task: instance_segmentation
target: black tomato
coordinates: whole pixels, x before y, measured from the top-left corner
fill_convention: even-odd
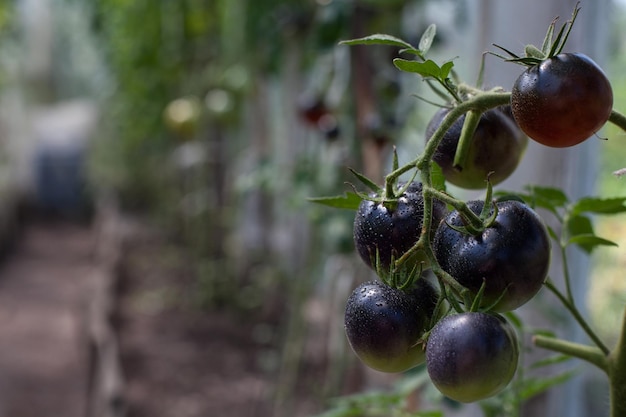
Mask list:
[[[491,172],[490,181],[493,185],[500,183],[511,175],[517,167],[525,151],[528,139],[515,123],[510,114],[510,106],[500,108],[494,108],[483,113],[473,136],[466,164],[461,171],[456,169],[453,164],[461,132],[465,119],[465,114],[457,119],[450,129],[446,131],[433,156],[433,160],[440,166],[447,181],[459,187],[467,189],[481,189],[487,186],[487,177]],[[426,130],[426,141],[430,139],[446,115],[451,111],[447,108],[441,108],[431,119]]]
[[[394,206],[364,199],[360,204],[355,217],[353,233],[356,248],[360,256],[367,265],[374,268],[377,254],[380,262],[379,266],[386,270],[390,268],[392,259],[396,260],[410,249],[419,239],[423,223],[423,207],[422,184],[414,181],[398,199]],[[439,222],[446,212],[445,205],[437,200],[433,200],[432,235]],[[414,262],[427,261],[424,255],[417,257]]]
[[[538,142],[551,147],[567,147],[575,145],[594,135],[606,122],[611,114],[613,103],[613,93],[609,80],[601,68],[586,55],[577,53],[563,53],[547,59],[523,72],[515,82],[512,90],[511,101],[512,113],[518,125],[528,136]]]
[[[426,347],[426,364],[428,373],[435,386],[446,396],[459,402],[472,402],[493,396],[507,386],[515,374],[518,365],[519,351],[516,333],[509,323],[500,316],[476,312],[466,312],[445,317],[434,326],[429,335]]]
[[[384,372],[402,372],[424,362],[425,354],[420,339],[429,328],[438,297],[435,288],[425,279],[419,279],[411,290],[405,291],[390,287],[379,281],[373,281],[362,284],[353,291],[347,301],[345,313],[345,332],[353,350],[363,363],[372,368]]]
[[[483,308],[498,303],[493,306],[494,311],[508,311],[513,310],[529,301],[541,288],[547,276],[551,254],[550,240],[545,226],[541,218],[528,206],[518,201],[497,202],[498,213],[493,223],[478,235],[464,233],[449,226],[464,227],[462,217],[456,210],[450,213],[440,224],[436,232],[433,243],[433,251],[440,266],[461,284],[476,294],[484,282],[485,286],[482,302]],[[466,203],[472,212],[479,214],[484,206],[484,201],[471,201]]]

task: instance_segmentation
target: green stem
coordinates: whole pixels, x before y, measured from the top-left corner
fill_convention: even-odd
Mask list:
[[[591,328],[584,318],[573,303],[568,300],[566,296],[561,293],[551,282],[547,281],[544,284],[548,289],[554,293],[561,302],[572,315],[588,336],[594,343],[606,356],[610,351],[606,346]]]
[[[564,271],[564,279],[566,291],[566,295],[569,302],[575,307],[575,302],[571,288],[571,281],[568,261],[567,256],[566,244],[561,244],[560,249],[562,260],[563,267]]]
[[[452,197],[445,193],[437,190],[431,187],[424,190],[425,200],[429,197],[438,199],[446,204],[450,205],[461,214],[463,220],[467,222],[468,230],[479,232],[485,229],[482,219],[478,215],[471,211],[465,202]]]
[[[600,369],[608,373],[610,367],[608,358],[598,347],[571,342],[556,338],[539,335],[535,335],[532,340],[536,346],[582,359],[596,366]]]
[[[626,416],[626,309],[623,314],[622,324],[620,336],[617,344],[609,356],[610,363],[608,372],[610,391],[610,417],[621,417]]]
[[[481,119],[482,113],[470,109],[466,114],[462,129],[460,135],[453,163],[454,170],[462,171],[466,165],[469,156],[469,152],[475,131]]]
[[[615,110],[613,110],[610,115],[609,119],[608,120],[623,130],[626,131],[626,115],[624,115],[620,113]]]
[[[481,113],[487,110],[498,106],[505,105],[510,103],[510,93],[506,92],[486,92],[477,95],[467,100],[456,105],[450,111],[443,119],[439,127],[433,134],[427,143],[423,153],[415,162],[418,169],[423,170],[428,166],[440,142],[445,134],[459,117],[471,110]]]

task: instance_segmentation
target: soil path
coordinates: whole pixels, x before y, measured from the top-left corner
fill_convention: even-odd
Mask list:
[[[72,224],[52,223],[32,223],[26,225],[14,250],[0,266],[0,417],[30,417],[50,415],[72,417],[85,415],[88,384],[87,357],[85,341],[81,339],[85,333],[81,328],[89,299],[94,238],[92,229]]]

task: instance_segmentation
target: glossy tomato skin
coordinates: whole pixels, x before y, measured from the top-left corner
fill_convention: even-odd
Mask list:
[[[393,373],[405,371],[424,362],[425,355],[423,345],[417,342],[429,328],[438,297],[435,288],[425,279],[419,279],[413,289],[406,291],[392,288],[379,281],[366,282],[355,289],[348,299],[345,312],[345,329],[347,337],[353,350],[363,363],[376,370]]]
[[[569,147],[580,143],[595,134],[606,122],[611,114],[613,103],[613,93],[609,80],[601,68],[586,55],[578,53],[563,53],[547,59],[523,72],[515,82],[511,94],[511,103],[512,113],[518,125],[528,136],[538,142],[551,147]]]
[[[465,120],[465,114],[456,120],[450,129],[446,131],[433,156],[433,160],[440,166],[447,181],[459,187],[467,189],[486,189],[488,174],[493,173],[489,178],[492,185],[496,185],[510,176],[516,169],[526,149],[528,138],[517,126],[511,115],[509,106],[493,108],[483,113],[473,136],[466,165],[461,172],[455,168],[453,163],[462,128]],[[451,111],[447,108],[441,108],[431,119],[426,130],[426,140],[430,139],[446,115]]]
[[[420,237],[424,214],[423,207],[422,184],[418,182],[412,182],[404,193],[399,198],[395,207],[369,200],[362,200],[355,216],[353,235],[356,249],[363,261],[374,269],[377,251],[381,266],[385,271],[390,268],[392,258],[397,259],[414,245]],[[433,200],[432,234],[440,221],[446,213],[445,205],[437,200]],[[426,261],[423,257],[415,261]],[[398,185],[401,189],[403,184]]]
[[[519,349],[516,333],[510,324],[501,316],[477,312],[467,312],[444,317],[434,326],[429,335],[426,348],[426,364],[429,375],[435,386],[446,396],[460,402],[473,402],[493,396],[507,386],[516,372],[519,356]]]
[[[494,223],[476,236],[453,229],[449,225],[460,227],[464,224],[458,211],[451,212],[440,224],[436,232],[433,243],[433,251],[440,266],[461,284],[476,294],[485,280],[485,288],[481,305],[487,307],[499,302],[492,307],[496,311],[508,311],[516,309],[531,299],[541,288],[547,276],[551,254],[551,244],[546,228],[541,219],[530,207],[518,201],[497,202],[498,213]],[[474,213],[479,214],[484,206],[484,201],[471,201],[466,204]]]

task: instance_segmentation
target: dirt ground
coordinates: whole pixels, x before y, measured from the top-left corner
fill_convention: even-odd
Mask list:
[[[93,236],[90,229],[78,225],[51,223],[33,223],[26,225],[12,252],[4,259],[0,268],[0,417],[30,417],[52,415],[76,417],[85,415],[88,382],[87,361],[82,326],[91,286],[88,279],[93,245]]]
[[[275,342],[258,337],[260,323],[256,317],[246,317],[223,311],[206,311],[197,306],[188,262],[178,246],[149,230],[139,228],[125,244],[115,295],[113,323],[116,330],[123,380],[122,415],[130,417],[265,417],[275,415],[273,396],[276,374],[263,365],[268,352],[278,353]],[[88,392],[91,384],[85,325],[88,308],[94,297],[92,274],[97,237],[93,227],[64,222],[37,221],[26,224],[13,250],[0,264],[0,417],[33,417],[50,415],[68,417],[89,416]],[[298,406],[293,415],[306,415],[320,406],[305,389],[300,389],[302,398],[290,399]],[[310,386],[315,385],[316,374],[310,373]]]
[[[231,314],[217,311],[207,312],[198,307],[194,291],[193,279],[183,252],[174,244],[165,242],[162,236],[143,230],[127,242],[120,280],[116,322],[118,330],[122,365],[125,374],[128,417],[162,417],[169,416],[186,417],[207,416],[236,417],[270,416],[272,404],[270,400],[271,378],[259,369],[257,353],[262,349],[251,336],[255,325],[254,320],[241,320]]]

